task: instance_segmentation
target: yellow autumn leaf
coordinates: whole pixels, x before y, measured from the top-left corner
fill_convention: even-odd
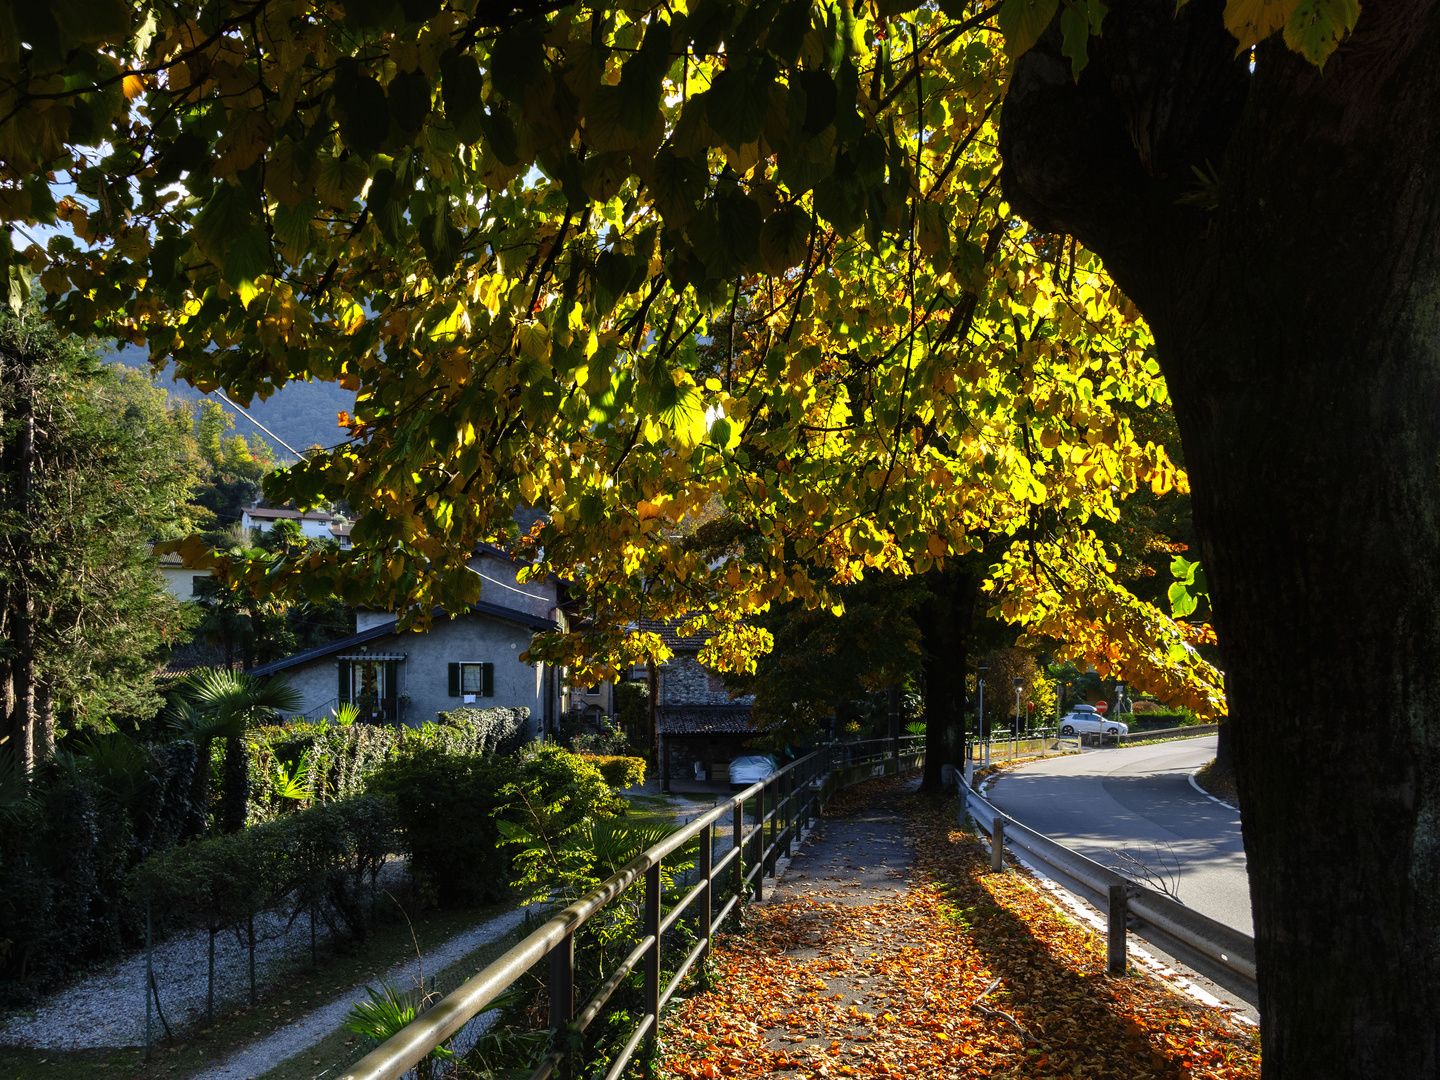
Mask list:
[[[1237,57],[1285,26],[1300,5],[1301,0],[1228,0],[1223,17],[1225,26],[1238,40]]]

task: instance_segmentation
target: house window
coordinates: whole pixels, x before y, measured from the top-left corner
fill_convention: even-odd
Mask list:
[[[481,697],[494,697],[493,680],[493,663],[483,662],[453,662],[448,665],[448,692],[450,697],[460,697],[463,704],[473,704]]]
[[[191,595],[195,596],[200,594],[203,587],[202,583],[207,580],[208,575],[192,575]]]
[[[592,697],[596,697],[600,696],[601,689],[599,684],[587,686],[585,692],[586,696]]]

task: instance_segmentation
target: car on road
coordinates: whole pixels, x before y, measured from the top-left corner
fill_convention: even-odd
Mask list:
[[[1073,710],[1060,720],[1060,735],[1065,736],[1101,733],[1114,736],[1128,733],[1128,725],[1117,720],[1107,720],[1090,705],[1076,705]]]

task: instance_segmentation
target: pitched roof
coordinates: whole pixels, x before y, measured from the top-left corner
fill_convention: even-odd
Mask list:
[[[753,726],[750,705],[683,705],[664,708],[658,720],[658,728],[661,734],[758,734],[760,730]]]
[[[265,507],[242,507],[242,513],[258,520],[275,520],[284,519],[318,521],[333,521],[333,515],[324,511],[312,510],[302,512],[294,509]]]
[[[250,673],[254,676],[268,676],[287,669],[350,650],[362,644],[395,634],[395,622],[386,622],[342,639],[254,668]],[[469,605],[469,613],[489,616],[517,623],[537,631],[556,630],[556,624],[551,620],[538,617],[525,612],[481,601]],[[437,609],[436,614],[443,614]]]

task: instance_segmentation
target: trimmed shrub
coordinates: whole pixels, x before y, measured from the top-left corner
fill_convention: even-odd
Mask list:
[[[576,828],[585,818],[611,816],[625,809],[595,766],[553,744],[536,744],[527,747],[517,756],[457,756],[432,747],[405,759],[385,764],[373,778],[372,790],[393,800],[409,867],[422,896],[443,907],[465,906],[499,901],[508,893],[511,877],[511,854],[496,823],[501,819],[551,836]]]
[[[515,752],[527,729],[529,709],[490,709],[461,709],[439,715],[439,721],[416,728],[358,724],[302,723],[254,728],[246,733],[251,779],[247,816],[247,823],[271,820],[309,804],[353,797],[367,791],[369,780],[381,766],[431,749],[455,756]],[[309,795],[300,799],[283,793],[292,782]],[[218,760],[223,750],[214,750]]]
[[[643,758],[624,756],[581,753],[576,756],[595,765],[608,785],[615,789],[627,788],[643,783],[646,775],[646,763]]]

